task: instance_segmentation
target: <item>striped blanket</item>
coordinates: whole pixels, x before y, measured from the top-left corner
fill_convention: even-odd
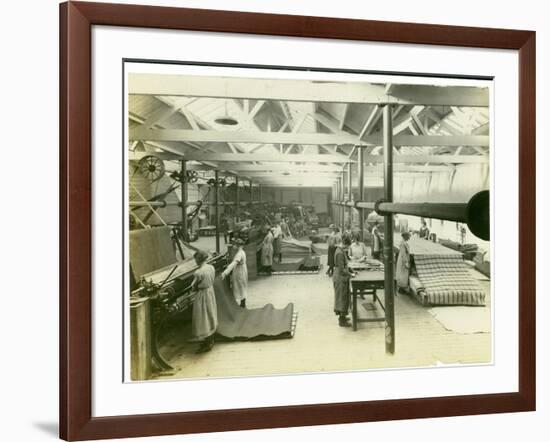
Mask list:
[[[485,294],[477,280],[472,277],[460,255],[414,255],[414,262],[419,279],[411,283],[417,296],[424,305],[466,305],[481,306],[485,305]]]

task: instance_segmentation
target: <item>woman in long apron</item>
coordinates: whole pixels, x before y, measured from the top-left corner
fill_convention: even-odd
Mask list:
[[[381,260],[383,259],[382,254],[383,244],[382,246],[382,241],[379,230],[379,222],[375,220],[372,230],[373,241],[372,250],[372,258],[377,260]]]
[[[243,308],[246,308],[247,289],[248,279],[248,274],[246,260],[246,254],[243,249],[244,241],[240,239],[236,239],[233,244],[237,249],[232,261],[222,273],[221,275],[223,280],[227,275],[231,274],[231,282],[233,294],[237,303]]]
[[[206,263],[208,255],[202,251],[197,251],[194,255],[195,261],[199,267],[194,274],[194,279],[192,283],[192,288],[196,290],[195,300],[193,305],[192,320],[192,333],[195,340],[202,342],[196,353],[202,353],[210,351],[214,345],[214,337],[218,325],[217,310],[214,288],[215,272],[214,267]]]
[[[274,237],[273,244],[273,252],[274,260],[276,259],[279,264],[283,263],[282,262],[282,238],[283,236],[282,229],[279,222],[276,222],[275,226],[272,230],[273,236]]]
[[[398,292],[403,293],[407,293],[409,285],[410,263],[410,246],[408,242],[410,238],[410,232],[403,232],[401,236],[403,238],[399,246],[399,250],[396,268],[396,280],[397,284]]]
[[[337,246],[341,240],[341,236],[339,232],[339,228],[332,223],[329,228],[333,230],[332,231],[327,240],[328,246],[327,266],[328,268],[326,273],[329,277],[333,275],[334,261],[334,256]]]
[[[288,218],[283,218],[280,225],[282,230],[283,238],[289,238],[293,236],[291,235],[288,223]]]
[[[272,229],[269,229],[264,239],[262,244],[261,257],[261,264],[265,272],[271,277],[272,272],[273,260],[273,242],[274,238],[273,234]]]
[[[351,327],[347,316],[349,312],[350,300],[350,280],[351,274],[348,268],[347,250],[351,243],[351,238],[349,234],[344,234],[342,237],[341,243],[338,245],[334,254],[334,259],[333,282],[335,298],[334,299],[334,311],[337,316],[338,314],[338,324],[342,327]]]

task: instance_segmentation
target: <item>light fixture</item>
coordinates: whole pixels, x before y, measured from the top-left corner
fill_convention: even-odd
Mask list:
[[[225,113],[223,116],[219,117],[214,120],[216,124],[226,126],[235,126],[239,124],[238,120],[237,120],[233,117],[229,116],[227,106],[227,100],[225,100]]]

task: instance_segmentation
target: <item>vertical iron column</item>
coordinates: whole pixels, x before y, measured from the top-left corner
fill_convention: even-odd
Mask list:
[[[352,173],[352,163],[348,163],[348,196],[348,201],[353,201],[353,194]],[[353,207],[350,206],[348,209],[348,223],[350,226],[350,231],[353,224]]]
[[[237,175],[236,180],[236,199],[235,214],[235,218],[236,222],[239,222],[240,203],[239,184],[239,178]]]
[[[334,191],[334,196],[333,200],[336,202],[340,201],[339,200],[339,181],[337,177],[335,184]],[[333,207],[334,211],[332,212],[334,213],[333,224],[336,226],[338,223],[339,207],[336,203]]]
[[[216,251],[219,255],[220,251],[220,218],[219,201],[220,197],[219,192],[219,174],[218,170],[215,170],[215,212],[216,226],[215,224],[216,230],[216,235],[215,239]]]
[[[358,201],[364,201],[364,159],[363,161],[364,148],[361,146],[357,146],[358,160],[357,159],[358,170]],[[357,209],[359,218],[358,220],[358,224],[360,234],[360,238],[363,243],[364,239],[364,209]]]
[[[394,228],[393,221],[393,214],[384,214],[384,253],[385,261],[384,265],[385,273],[385,323],[385,341],[386,353],[394,354],[395,350],[395,328],[394,295],[394,267],[393,232]],[[383,137],[384,159],[384,200],[387,202],[393,202],[393,141],[392,106],[388,104],[383,107]]]
[[[183,239],[186,243],[189,241],[188,234],[187,205],[188,199],[188,188],[186,168],[186,160],[181,160],[181,169],[180,173],[181,183],[181,211],[182,221],[182,230]]]
[[[262,200],[262,191],[261,184],[258,184],[258,195],[259,201],[261,204]]]
[[[335,226],[339,223],[338,222],[339,206],[335,203],[333,206],[333,219],[332,221]],[[336,179],[334,187],[334,196],[333,200],[336,202],[340,201],[339,200],[339,181],[340,180]]]
[[[332,201],[338,201],[338,181],[336,181],[332,186]],[[332,224],[336,225],[336,222],[338,206],[336,204],[332,204]]]
[[[252,180],[249,181],[250,193],[250,202],[252,205],[253,199],[253,185]]]
[[[341,231],[343,234],[344,228],[344,206],[339,205],[339,222]],[[344,190],[343,186],[344,184],[344,180],[343,173],[340,177],[339,196],[338,201],[341,201],[340,202],[344,200]]]

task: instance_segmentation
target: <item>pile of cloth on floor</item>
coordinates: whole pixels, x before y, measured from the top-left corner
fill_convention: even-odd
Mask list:
[[[276,309],[271,303],[260,308],[254,309],[241,308],[235,300],[228,281],[217,277],[214,286],[216,298],[218,322],[217,335],[222,340],[233,340],[238,341],[289,338],[293,337],[297,316],[294,310],[294,305],[290,303],[282,309]]]
[[[415,254],[413,258],[416,275],[411,275],[409,279],[410,286],[419,301],[424,305],[462,305],[485,306],[485,293],[477,280],[472,277],[462,257],[458,254]]]

